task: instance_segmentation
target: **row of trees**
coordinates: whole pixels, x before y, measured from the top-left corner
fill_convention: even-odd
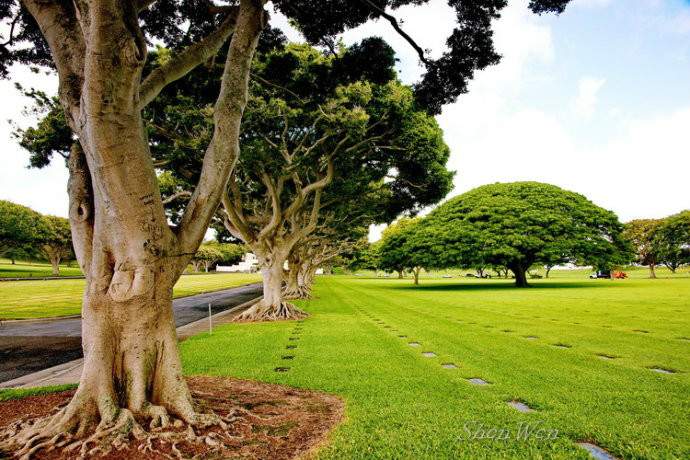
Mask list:
[[[27,207],[7,201],[0,200],[0,257],[11,256],[13,260],[17,256],[33,256],[38,255],[51,263],[52,267],[52,276],[59,276],[60,262],[64,259],[69,259],[73,257],[73,252],[70,228],[68,219],[60,217],[41,214]]]
[[[665,265],[674,273],[679,266],[690,264],[690,209],[662,219],[638,219],[628,222],[625,226],[625,235],[631,242],[637,254],[637,262],[641,265],[649,266],[650,278],[656,278],[655,269],[658,265]]]
[[[482,186],[452,199],[438,207],[425,218],[402,219],[384,231],[382,240],[361,254],[358,262],[362,268],[376,268],[388,271],[397,271],[401,276],[404,270],[412,273],[416,285],[421,270],[456,268],[503,271],[512,270],[517,287],[528,286],[527,273],[531,266],[537,264],[549,267],[569,263],[595,266],[603,269],[630,262],[634,252],[623,235],[623,226],[614,214],[595,205],[583,196],[548,184],[533,182],[517,182]]]
[[[433,59],[407,35],[387,9],[405,6],[427,8],[427,1],[274,1],[271,5],[287,17],[311,45],[323,45],[324,53],[305,49],[273,57],[271,50],[282,44],[268,24],[270,19],[263,0],[223,2],[187,0],[67,1],[6,1],[0,11],[8,36],[0,45],[0,74],[6,75],[13,63],[53,69],[60,79],[58,101],[46,98],[50,121],[63,120],[62,136],[43,136],[51,127],[45,122],[31,134],[51,142],[23,143],[41,160],[57,151],[67,157],[69,172],[70,219],[76,256],[87,279],[82,311],[84,370],[74,398],[54,416],[10,433],[0,448],[29,456],[36,445],[51,447],[63,436],[84,447],[119,445],[133,431],[141,433],[141,420],[166,427],[174,416],[195,427],[222,423],[218,415],[198,413],[183,377],[172,312],[172,288],[196,252],[213,218],[261,258],[267,297],[248,317],[265,314],[292,316],[282,300],[276,262],[287,257],[308,235],[350,235],[350,230],[437,202],[448,191],[451,177],[444,167],[448,154],[433,116],[464,92],[475,71],[497,63],[500,57],[493,48],[492,25],[508,2],[452,1],[457,21],[444,53]],[[417,52],[426,72],[411,89],[394,80],[392,51],[376,38],[342,53],[337,44],[338,34],[378,18],[385,19]],[[569,0],[531,0],[528,5],[534,13],[562,12]],[[159,174],[167,170],[173,177],[174,192],[165,196]],[[166,48],[156,55],[148,55],[152,42]]]
[[[200,246],[193,257],[190,262],[194,271],[198,273],[203,265],[204,271],[207,272],[216,264],[223,264],[232,265],[240,261],[247,249],[242,245],[227,243],[223,244],[215,241],[207,241]]]

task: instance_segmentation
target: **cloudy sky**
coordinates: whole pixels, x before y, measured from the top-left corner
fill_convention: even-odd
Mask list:
[[[528,0],[512,0],[495,27],[496,48],[503,56],[502,63],[476,75],[468,94],[461,96],[456,103],[446,107],[438,119],[452,153],[449,167],[457,171],[453,196],[487,183],[527,180],[545,181],[583,194],[596,203],[617,213],[623,221],[644,217],[663,217],[690,207],[690,0],[574,0],[563,15],[536,16],[527,11]],[[27,205],[41,212],[65,216],[67,210],[66,171],[60,158],[44,170],[26,169],[27,158],[11,137],[10,118],[23,125],[32,122],[21,115],[24,102],[11,83],[0,81],[0,136],[5,146],[0,152],[0,198]],[[434,55],[440,53],[453,24],[452,12],[442,1],[432,2],[433,7],[405,8],[395,12],[407,32]],[[371,35],[384,36],[399,53],[400,78],[411,84],[420,74],[415,53],[390,28],[388,22],[380,21],[346,33],[343,40],[349,44]],[[34,75],[17,68],[13,76],[16,81],[52,92],[56,86],[54,78]],[[293,31],[289,38],[300,39]],[[275,23],[285,23],[279,16]]]

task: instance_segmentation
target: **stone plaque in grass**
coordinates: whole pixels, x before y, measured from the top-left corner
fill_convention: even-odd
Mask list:
[[[597,445],[587,442],[577,442],[576,445],[588,451],[591,457],[600,460],[618,460],[618,458],[614,456],[608,451]]]
[[[558,348],[569,349],[567,348],[572,348],[572,346],[565,344],[561,343],[557,343],[552,346],[554,346]]]
[[[291,360],[295,358],[295,356],[293,355],[285,355],[287,356],[282,356],[282,359],[285,360]]]
[[[616,359],[617,357],[605,354],[597,354],[598,357],[604,359],[613,360],[611,359]]]
[[[451,363],[443,363],[442,366],[443,368],[450,369],[456,369],[458,368],[455,364]]]
[[[292,341],[296,341],[301,340],[297,337],[290,337],[289,340]]]
[[[519,401],[510,401],[505,403],[509,406],[512,407],[521,412],[530,412],[534,411],[534,410],[524,403]]]
[[[275,372],[287,372],[291,369],[288,367],[276,367],[275,370]]]
[[[437,355],[435,353],[431,352],[422,352],[423,356],[428,357],[436,357]]]
[[[674,374],[677,373],[673,370],[663,368],[659,367],[653,367],[651,368],[647,368],[652,371],[665,374]]]
[[[480,378],[471,378],[467,380],[474,385],[482,386],[486,386],[490,385],[490,383]]]
[[[538,338],[535,336],[526,336],[525,338],[529,340],[535,340]]]
[[[397,337],[401,338],[405,338],[408,336],[404,335],[400,335]]]
[[[422,345],[421,344],[416,342],[409,342],[409,345],[414,347],[418,347]]]
[[[288,345],[287,344],[286,349],[295,349],[298,347],[295,345]]]

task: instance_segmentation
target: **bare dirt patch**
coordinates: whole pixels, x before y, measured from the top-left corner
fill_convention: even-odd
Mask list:
[[[303,456],[313,449],[326,443],[328,434],[343,418],[344,403],[339,397],[318,392],[265,383],[220,377],[194,376],[188,378],[190,388],[202,411],[212,411],[229,421],[225,430],[219,426],[195,430],[192,438],[203,439],[202,443],[185,441],[172,444],[157,439],[140,441],[133,438],[126,448],[112,451],[96,458],[107,460],[153,460],[175,458],[194,459],[261,459],[282,460]],[[0,430],[19,419],[38,418],[54,413],[71,399],[73,390],[2,402],[0,406]],[[32,458],[50,460],[72,460],[77,458],[77,454],[60,448],[49,452],[40,450]],[[170,427],[149,431],[155,438],[156,433],[187,432],[190,427]],[[6,458],[9,453],[0,453],[0,458]]]

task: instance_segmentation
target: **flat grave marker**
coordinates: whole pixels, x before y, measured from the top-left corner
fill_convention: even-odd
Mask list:
[[[521,412],[531,412],[535,410],[531,408],[526,404],[522,402],[518,401],[510,401],[505,403],[509,406],[512,407]]]

